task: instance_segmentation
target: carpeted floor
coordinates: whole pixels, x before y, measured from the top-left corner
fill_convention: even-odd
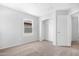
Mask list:
[[[72,47],[63,47],[53,46],[51,42],[45,41],[39,41],[41,42],[38,41],[36,42],[34,42],[26,44],[21,45],[16,47],[4,49],[2,50],[0,50],[0,56],[79,56],[79,43],[74,42],[72,43]]]

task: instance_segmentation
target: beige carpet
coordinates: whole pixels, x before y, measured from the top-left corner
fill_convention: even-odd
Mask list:
[[[36,41],[38,42],[34,42],[26,44],[19,46],[15,47],[2,50],[0,50],[0,56],[79,56],[79,43],[72,43],[72,47],[61,47],[53,46],[51,42],[45,41],[40,41],[42,42]]]

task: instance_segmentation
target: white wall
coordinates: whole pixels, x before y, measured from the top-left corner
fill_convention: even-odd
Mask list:
[[[19,12],[15,10],[2,6],[0,6],[0,48],[5,48],[14,46],[25,43],[30,42],[36,40],[37,40],[39,32],[37,31],[39,31],[38,28],[39,30],[38,25],[38,17],[33,16],[25,13]],[[25,19],[32,19],[33,21],[33,34],[31,35],[24,35],[24,21],[23,20]]]
[[[79,37],[78,39],[79,36],[78,35],[78,16],[72,16],[72,41],[79,41]]]
[[[1,27],[0,25],[1,33],[1,41],[0,42],[1,42],[0,46],[1,44],[0,48],[4,48],[12,46],[19,44],[20,44],[21,40],[22,42],[23,36],[23,19],[20,13],[18,13],[9,9],[2,6],[0,6],[0,23]]]
[[[79,15],[78,17],[78,41],[79,39]]]
[[[72,37],[73,41],[79,41],[79,16],[75,14],[75,15],[72,16]]]

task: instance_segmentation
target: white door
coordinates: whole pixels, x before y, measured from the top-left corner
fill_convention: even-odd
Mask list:
[[[57,42],[56,42],[58,46],[71,46],[71,38],[69,36],[69,31],[70,31],[69,27],[71,24],[69,22],[70,18],[69,20],[67,15],[58,15],[57,18]]]

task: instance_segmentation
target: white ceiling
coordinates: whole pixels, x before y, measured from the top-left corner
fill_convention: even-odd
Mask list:
[[[61,9],[65,9],[74,10],[79,9],[79,4],[77,3],[1,3],[1,5],[4,5],[11,8],[24,12],[37,16],[40,16],[38,17],[43,16],[41,17],[46,16],[48,16],[52,14],[53,12],[53,10],[57,9],[57,10]]]

